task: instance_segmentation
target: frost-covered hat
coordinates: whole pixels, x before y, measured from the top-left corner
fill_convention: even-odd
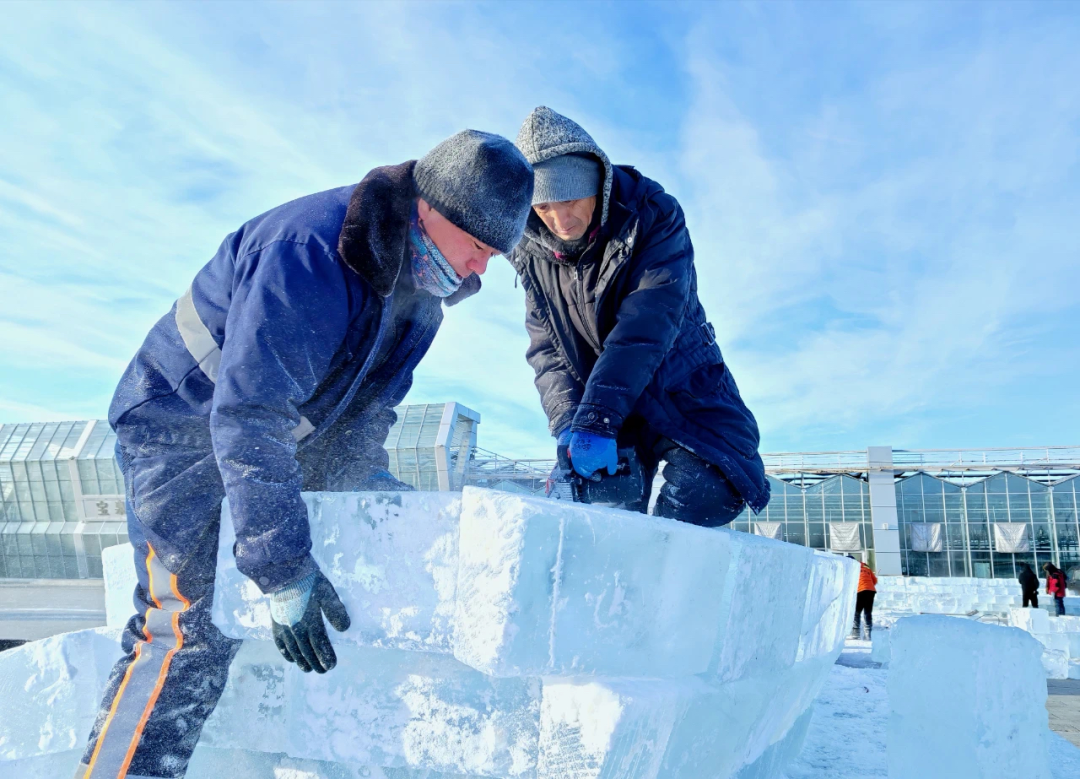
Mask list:
[[[569,201],[598,195],[602,180],[601,164],[598,159],[590,155],[578,154],[564,154],[534,165],[534,183],[532,204]]]
[[[452,223],[475,238],[507,255],[521,239],[532,202],[533,184],[533,170],[521,152],[507,139],[495,134],[465,129],[443,141],[416,163],[413,176],[419,195]]]

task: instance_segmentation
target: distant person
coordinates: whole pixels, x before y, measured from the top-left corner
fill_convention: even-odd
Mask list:
[[[617,473],[620,449],[634,449],[649,485],[662,460],[664,481],[653,514],[708,527],[727,525],[748,506],[757,513],[769,502],[769,486],[760,456],[758,425],[741,396],[699,299],[693,247],[681,207],[672,195],[631,166],[615,165],[582,126],[546,107],[538,107],[525,119],[516,143],[535,170],[535,189],[523,240],[508,258],[521,279],[526,298],[525,326],[531,340],[527,355],[558,452],[568,446],[571,467],[584,478]],[[638,505],[645,512],[649,502],[647,493]]]
[[[1023,601],[1023,608],[1038,608],[1038,591],[1040,584],[1037,576],[1029,564],[1025,563],[1021,563],[1018,579],[1022,589]]]
[[[873,619],[872,615],[874,599],[876,594],[877,577],[869,566],[864,562],[860,562],[861,567],[857,593],[856,610],[852,636],[857,639],[863,638],[861,628],[862,617],[865,613],[866,630],[864,640],[870,640],[872,636]],[[856,559],[850,555],[851,559]]]
[[[408,490],[390,474],[384,443],[417,367],[443,322],[444,309],[476,293],[491,256],[509,253],[520,239],[531,204],[533,171],[521,153],[504,137],[468,130],[446,139],[418,161],[373,168],[359,183],[302,197],[252,219],[228,236],[170,311],[153,327],[119,383],[109,413],[127,493],[127,520],[139,581],[134,593],[135,613],[121,638],[124,651],[110,678],[76,779],[183,778],[203,726],[219,700],[240,641],[224,636],[211,621],[221,506],[227,495],[236,534],[235,565],[267,596],[275,644],[284,657],[305,672],[326,673],[337,661],[323,619],[339,632],[350,627],[348,612],[312,557],[308,515],[301,491]]]
[[[1067,591],[1067,578],[1064,572],[1049,562],[1043,565],[1043,569],[1047,575],[1047,593],[1054,598],[1056,613],[1058,617],[1066,614],[1064,602]]]

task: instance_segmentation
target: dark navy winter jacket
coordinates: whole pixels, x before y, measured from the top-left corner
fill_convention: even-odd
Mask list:
[[[644,419],[651,428],[721,469],[753,510],[760,511],[769,502],[769,488],[758,449],[759,435],[756,421],[742,399],[699,300],[693,250],[681,207],[660,185],[627,166],[611,166],[600,152],[577,140],[570,150],[595,152],[608,170],[605,186],[604,246],[596,286],[596,332],[603,346],[598,355],[585,353],[591,346],[575,332],[567,302],[570,297],[559,285],[558,258],[540,241],[538,217],[531,214],[525,237],[511,256],[527,294],[526,326],[531,338],[528,356],[553,435],[566,427],[614,437],[632,413]]]
[[[406,253],[408,222],[415,194],[411,163],[374,169],[360,183],[294,200],[251,220],[228,237],[170,312],[155,325],[126,371],[116,391],[108,416],[122,447],[151,443],[214,452],[238,537],[235,549],[238,568],[268,593],[296,579],[309,565],[310,534],[301,489],[355,488],[366,476],[386,467],[385,437],[396,418],[391,410],[409,390],[414,369],[430,345],[442,321],[441,301],[425,292],[412,321],[374,374],[371,365],[385,331],[393,296]],[[153,544],[167,551],[189,545],[204,529],[176,516],[144,529]],[[480,289],[475,274],[447,301],[450,305]]]

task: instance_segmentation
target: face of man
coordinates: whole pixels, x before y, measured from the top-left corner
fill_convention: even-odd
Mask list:
[[[563,241],[575,241],[583,237],[591,222],[596,204],[597,196],[567,201],[542,203],[533,206],[534,211],[547,227],[552,234]]]
[[[420,197],[418,203],[418,211],[421,224],[428,235],[458,275],[464,278],[474,273],[481,275],[486,271],[489,260],[500,252],[479,241],[453,224]]]

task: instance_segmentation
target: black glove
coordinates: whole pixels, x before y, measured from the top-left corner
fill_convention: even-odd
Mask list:
[[[272,631],[275,644],[285,659],[298,665],[302,671],[324,673],[336,665],[337,659],[323,622],[323,615],[338,632],[346,631],[350,625],[349,615],[332,585],[320,571],[315,570],[299,581],[271,594]]]

